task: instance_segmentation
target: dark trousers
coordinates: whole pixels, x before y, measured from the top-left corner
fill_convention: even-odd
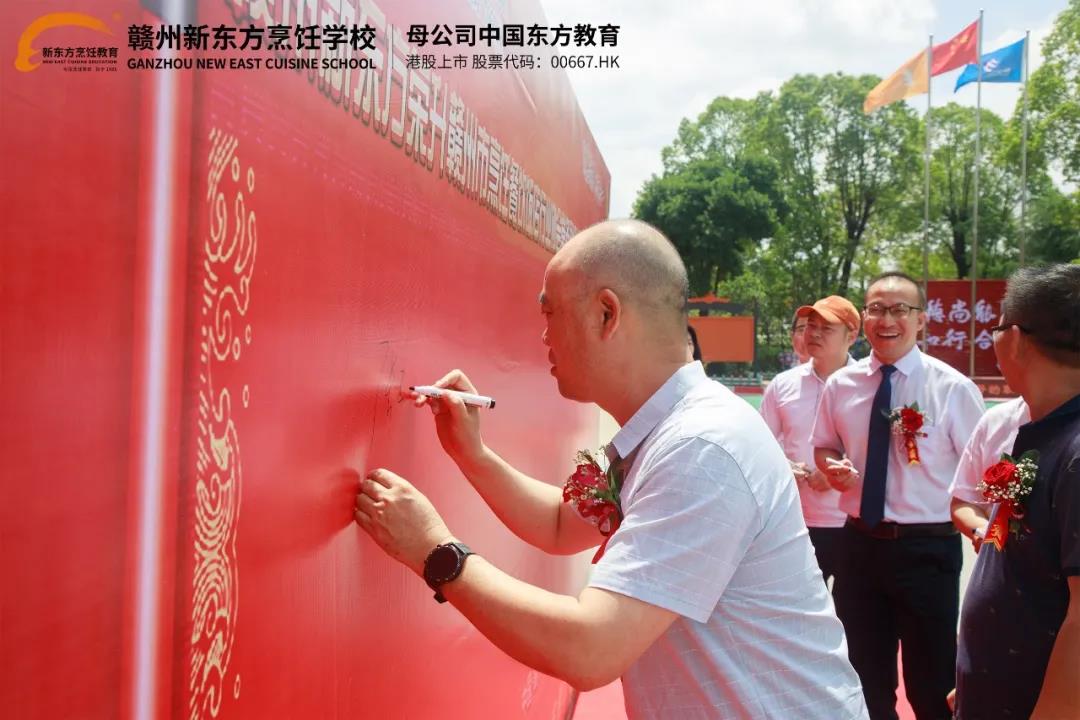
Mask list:
[[[847,530],[842,527],[837,528],[829,527],[808,527],[809,536],[815,551],[818,563],[825,581],[831,577],[835,578],[845,555],[844,546]]]
[[[838,614],[845,628],[851,662],[860,676],[871,720],[896,720],[897,656],[898,642],[902,645],[904,679],[907,696],[918,720],[948,720],[952,717],[945,699],[955,683],[959,581],[962,558],[960,537],[906,537],[895,539],[874,539],[851,527],[845,527],[845,560],[833,592]]]

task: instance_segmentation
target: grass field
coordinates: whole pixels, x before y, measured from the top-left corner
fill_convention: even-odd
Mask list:
[[[740,397],[744,398],[748,402],[756,409],[760,409],[761,401],[763,396],[760,394],[740,394]]]

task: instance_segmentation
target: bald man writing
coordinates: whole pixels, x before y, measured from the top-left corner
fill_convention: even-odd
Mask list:
[[[592,226],[570,240],[548,263],[540,299],[551,371],[564,398],[598,404],[622,425],[610,445],[624,469],[619,499],[624,518],[578,598],[557,595],[513,578],[461,545],[426,498],[405,479],[380,468],[361,480],[355,519],[380,547],[421,576],[498,647],[522,663],[588,691],[622,677],[628,718],[816,718],[831,720],[867,717],[858,679],[847,658],[846,642],[809,542],[787,460],[762,420],[747,403],[706,377],[699,362],[686,363],[687,274],[676,250],[662,234],[642,222],[622,220]],[[602,537],[562,499],[560,488],[523,475],[485,445],[479,430],[479,413],[453,397],[417,400],[417,405],[431,404],[441,445],[503,523],[523,540],[548,553],[571,554],[596,546]],[[464,374],[453,370],[438,385],[475,393]]]

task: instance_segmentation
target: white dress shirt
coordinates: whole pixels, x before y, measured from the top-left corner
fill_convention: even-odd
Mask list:
[[[909,465],[902,435],[893,435],[888,461],[884,519],[903,524],[950,522],[950,501],[949,488],[963,451],[985,409],[983,398],[972,381],[942,361],[922,353],[916,347],[894,364],[897,369],[891,376],[891,409],[916,403],[927,419],[922,431],[928,436],[916,438],[921,464]],[[860,473],[854,485],[842,494],[839,507],[853,517],[859,517],[863,479],[865,475],[869,420],[874,397],[882,379],[881,362],[873,353],[868,361],[843,368],[829,377],[824,389],[812,435],[813,447],[843,451]]]
[[[949,492],[953,497],[966,502],[988,504],[977,487],[986,469],[998,462],[1003,453],[1011,453],[1020,426],[1030,422],[1030,411],[1023,398],[1015,398],[988,409],[978,423],[963,452]]]
[[[611,441],[621,457],[634,457],[619,493],[624,518],[592,573],[588,584],[674,611],[680,616],[622,675],[627,715],[632,720],[658,720],[712,718],[798,718],[802,720],[866,720],[867,714],[858,676],[849,662],[844,633],[816,561],[784,454],[753,407],[726,388],[708,379],[696,361],[677,370],[630,419]]]
[[[780,444],[790,462],[802,462],[815,470],[814,451],[810,438],[825,381],[814,371],[812,360],[775,376],[765,390],[760,409],[761,415]],[[816,490],[805,483],[798,483],[803,516],[808,527],[842,527],[848,515],[839,508],[840,492],[832,488],[822,491]],[[856,362],[848,355],[846,366]]]

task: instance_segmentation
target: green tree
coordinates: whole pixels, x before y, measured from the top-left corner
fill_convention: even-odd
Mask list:
[[[1069,0],[1068,7],[1058,15],[1051,31],[1042,46],[1043,64],[1031,75],[1029,85],[1032,136],[1029,159],[1041,165],[1048,165],[1047,158],[1054,158],[1066,180],[1075,184],[1080,182],[1080,0]]]
[[[773,99],[770,93],[762,93],[750,100],[721,97],[714,99],[696,121],[682,120],[673,143],[660,151],[665,173],[674,172],[695,160],[720,157],[729,161],[748,154],[766,154],[764,126],[772,106]]]
[[[660,226],[683,253],[695,295],[711,290],[757,309],[759,335],[766,346],[775,350],[787,344],[787,323],[793,308],[827,294],[848,294],[854,275],[877,267],[885,217],[896,223],[896,211],[918,171],[918,118],[910,108],[898,102],[868,116],[861,111],[864,97],[879,79],[838,74],[823,76],[796,76],[775,93],[763,93],[749,100],[717,97],[696,120],[683,120],[673,141],[662,153],[663,172],[646,183],[635,204],[635,216]]]
[[[748,250],[763,239],[775,234],[786,208],[780,185],[778,164],[761,151],[753,136],[769,103],[765,97],[750,101],[717,98],[695,122],[683,120],[674,143],[663,150],[663,173],[648,180],[634,203],[634,215],[660,228],[678,248],[686,264],[693,294],[702,294],[715,291],[719,282],[739,274]]]
[[[930,210],[933,243],[943,241],[952,259],[956,278],[966,278],[970,275],[974,217],[974,192],[976,110],[972,108],[950,103],[930,111],[932,137]],[[994,112],[983,109],[980,116],[981,156],[979,171],[979,213],[980,275],[987,276],[1002,274],[1015,257],[1016,233],[1014,209],[1019,199],[1019,168],[1010,162],[1004,122]],[[921,185],[916,194],[922,197]]]
[[[1080,259],[1080,194],[1066,195],[1052,185],[1036,195],[1030,207],[1029,236],[1027,254],[1027,262],[1040,263],[1072,262]]]
[[[1080,182],[1080,0],[1070,0],[1065,10],[1059,14],[1049,35],[1042,46],[1043,64],[1031,75],[1028,89],[1030,134],[1028,144],[1028,207],[1026,227],[1026,262],[1066,262],[1080,259],[1080,192],[1063,190],[1059,185],[1061,179],[1074,186]],[[1009,153],[1014,164],[1019,163],[1023,113],[1022,100],[1019,100],[1009,127]]]
[[[781,240],[805,256],[804,275],[814,296],[848,293],[853,264],[868,231],[882,207],[898,202],[912,182],[918,167],[917,139],[919,122],[911,109],[899,102],[867,115],[861,110],[864,98],[880,79],[873,76],[848,76],[838,73],[822,77],[805,75],[794,77],[781,87],[770,122],[792,212]]]
[[[738,274],[752,249],[768,237],[770,251],[754,255],[758,261],[777,260],[801,300],[848,290],[856,255],[881,209],[899,202],[918,168],[918,117],[904,104],[894,104],[867,116],[861,111],[865,95],[878,81],[876,77],[835,74],[826,76],[800,75],[785,83],[777,95],[763,93],[750,100],[716,98],[695,121],[683,120],[672,144],[662,151],[663,174],[650,180],[639,195],[634,214],[663,228],[684,253],[695,292],[716,289],[717,283]],[[719,216],[722,212],[732,213],[730,221]],[[743,175],[744,184],[728,175]]]

